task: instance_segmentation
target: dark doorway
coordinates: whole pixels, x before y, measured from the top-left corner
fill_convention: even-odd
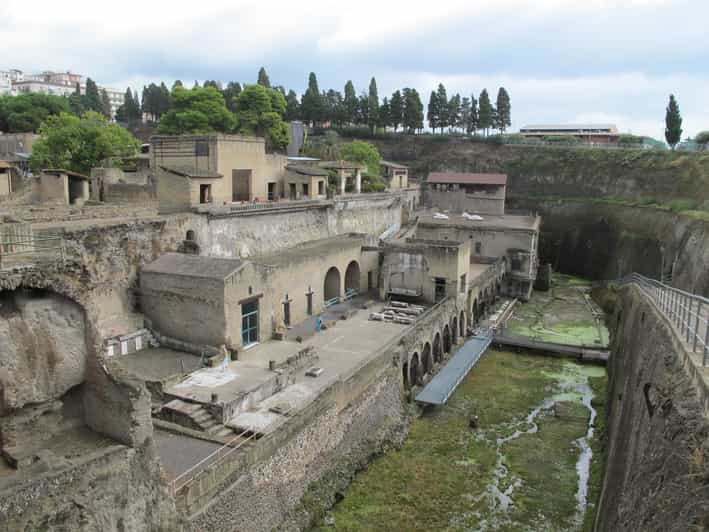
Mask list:
[[[312,290],[308,290],[310,291],[306,293],[307,308],[306,311],[307,311],[307,315],[312,315],[313,313],[313,303],[312,298],[313,294]]]
[[[200,185],[200,201],[199,199],[200,204],[203,204],[210,203],[211,199],[211,185],[207,185],[204,184]]]
[[[308,197],[309,195],[309,185],[307,184],[303,184],[303,195],[304,197]]]
[[[339,270],[335,267],[331,267],[327,272],[324,283],[324,300],[326,303],[337,298],[339,299],[340,293],[340,275]]]
[[[435,282],[434,301],[437,302],[445,298],[446,296],[446,278],[435,278]]]
[[[232,201],[250,201],[251,197],[251,184],[252,170],[248,169],[240,169],[236,170],[232,170]]]
[[[259,317],[258,300],[241,304],[242,320],[242,345],[247,346],[258,342]]]
[[[346,294],[355,291],[359,291],[360,287],[360,269],[359,265],[357,261],[351,261],[347,267],[345,274],[345,290]]]
[[[291,183],[290,185],[289,183],[289,189],[290,191],[289,196],[291,200],[295,200],[297,195],[296,186],[296,184],[295,183]]]
[[[286,326],[290,326],[291,321],[290,320],[290,304],[291,300],[288,299],[288,295],[286,293],[286,297],[283,303],[284,315],[284,322]]]
[[[266,198],[270,201],[274,201],[276,198],[276,183],[268,183],[268,189],[267,191],[268,197]]]

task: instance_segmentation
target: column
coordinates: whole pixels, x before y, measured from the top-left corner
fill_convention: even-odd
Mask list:
[[[355,192],[358,194],[362,193],[361,192],[361,173],[360,168],[356,169],[355,180]]]
[[[343,170],[340,169],[338,172],[340,183],[340,194],[344,196],[346,189],[346,178]]]

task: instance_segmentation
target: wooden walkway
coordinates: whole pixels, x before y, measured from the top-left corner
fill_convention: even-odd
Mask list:
[[[492,344],[501,346],[519,348],[571,357],[583,361],[606,364],[611,353],[607,349],[594,347],[573,345],[542,341],[524,337],[519,337],[500,334],[495,334]]]

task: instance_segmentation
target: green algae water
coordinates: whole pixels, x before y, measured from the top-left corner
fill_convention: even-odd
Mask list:
[[[599,437],[603,430],[606,377],[605,369],[556,358],[489,350],[452,396],[447,405],[426,411],[413,421],[409,435],[402,448],[378,458],[356,477],[340,503],[325,517],[315,530],[364,531],[466,531],[470,530],[533,531],[568,531],[591,530],[601,481],[602,459]],[[479,418],[478,429],[471,429],[468,422],[473,414]]]

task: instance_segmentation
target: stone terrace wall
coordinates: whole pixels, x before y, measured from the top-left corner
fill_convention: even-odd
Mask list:
[[[0,530],[44,531],[109,532],[174,532],[183,530],[183,524],[180,520],[164,484],[160,482],[161,475],[150,448],[130,449],[120,446],[115,446],[87,456],[82,464],[74,467],[62,468],[34,475],[32,480],[6,487],[0,483]]]
[[[709,475],[709,394],[668,323],[645,298],[637,287],[629,286],[621,290],[615,314],[611,319],[613,328],[612,353],[609,364],[608,420],[608,456],[596,527],[597,531],[641,530],[645,531],[706,530],[709,525],[709,498],[707,494],[707,479]]]

